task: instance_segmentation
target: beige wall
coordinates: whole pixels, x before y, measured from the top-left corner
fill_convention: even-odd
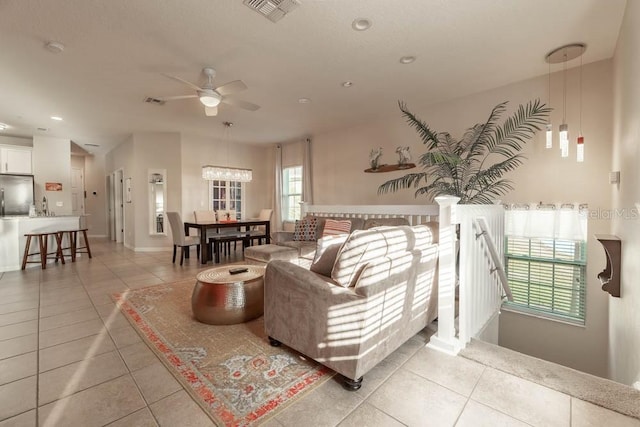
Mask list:
[[[66,215],[71,214],[71,186],[70,188],[71,160],[70,141],[69,139],[34,136],[33,142],[32,163],[34,173],[35,189],[35,198],[37,209],[40,210],[43,196],[47,197],[49,209],[57,215]],[[45,182],[62,183],[62,191],[45,191]]]
[[[608,180],[612,126],[611,61],[602,61],[583,67],[583,130],[586,140],[586,161],[582,164],[575,163],[575,149],[571,148],[571,158],[561,160],[558,147],[548,151],[544,147],[544,136],[541,132],[526,147],[525,154],[529,159],[522,168],[510,175],[516,190],[504,197],[504,201],[533,202],[587,202],[592,210],[609,209],[611,202]],[[313,137],[314,195],[316,204],[415,204],[430,203],[423,197],[415,199],[413,189],[377,196],[377,187],[387,180],[403,176],[402,172],[378,173],[363,173],[369,166],[369,153],[372,148],[383,147],[382,163],[397,163],[396,147],[409,145],[414,162],[425,150],[415,131],[407,125],[399,112],[396,116]],[[604,266],[604,254],[591,236],[588,248],[588,266],[587,325],[583,328],[511,313],[503,314],[500,324],[502,345],[605,377],[607,369],[607,296],[600,290],[596,275]],[[546,101],[548,94],[547,75],[427,108],[420,108],[415,100],[405,99],[409,109],[438,132],[449,132],[458,138],[467,127],[486,119],[493,106],[508,100],[510,113],[520,104],[536,98]],[[574,142],[579,121],[577,70],[570,70],[567,81],[567,120]],[[556,108],[552,116],[555,130],[561,121],[562,75],[555,72],[552,78],[552,107]],[[589,223],[589,234],[608,232],[610,222],[592,219]]]
[[[123,170],[123,179],[131,177],[134,172],[135,161],[134,156],[133,135],[124,142],[108,153],[105,159],[106,171],[110,174],[118,170]],[[135,248],[135,221],[134,223],[135,205],[132,203],[124,203],[124,245],[129,248]]]
[[[261,208],[273,208],[274,180],[273,166],[275,161],[272,147],[242,144],[232,141],[228,142],[214,139],[182,134],[182,175],[183,183],[182,214],[183,220],[193,220],[193,210],[208,210],[209,197],[208,192],[208,182],[202,179],[201,170],[202,166],[208,164],[252,169],[253,181],[245,184],[245,204],[244,213],[245,217],[257,217]]]
[[[613,206],[623,215],[614,217],[612,232],[622,239],[621,298],[609,298],[610,374],[613,379],[630,385],[640,381],[640,280],[640,221],[634,208],[640,208],[640,175],[638,171],[640,160],[640,55],[640,2],[630,1],[628,3],[614,59],[614,107],[613,158],[612,169],[621,171],[621,183],[613,188]]]
[[[133,135],[133,154],[135,161],[135,168],[128,176],[132,176],[132,200],[130,204],[134,211],[134,217],[135,249],[140,251],[171,246],[171,234],[167,231],[167,235],[150,235],[150,229],[149,183],[148,174],[149,169],[167,169],[165,184],[167,191],[166,211],[180,210],[182,195],[181,149],[180,144],[181,138],[179,133],[164,132],[164,133],[139,132]]]

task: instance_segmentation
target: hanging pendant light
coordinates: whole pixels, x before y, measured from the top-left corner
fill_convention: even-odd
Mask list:
[[[243,182],[248,182],[252,181],[252,170],[243,168],[233,168],[226,166],[203,165],[202,168],[202,178],[206,180],[232,181]],[[228,134],[229,130],[234,124],[226,121],[222,123],[225,127],[225,136],[227,155],[227,162],[228,160]]]
[[[580,56],[579,86],[579,109],[580,113],[579,120],[579,135],[577,139],[576,154],[576,162],[584,162],[584,138],[582,134],[582,73],[583,63],[582,56]]]
[[[549,121],[546,127],[546,149],[552,148],[553,144],[553,133],[551,120],[551,116],[549,114]],[[551,64],[549,61],[548,82],[548,104],[551,108]]]
[[[559,127],[559,136],[561,155],[564,158],[569,157],[569,140],[568,125],[566,122],[566,110],[567,102],[566,98],[567,90],[567,62],[581,56],[586,49],[586,45],[581,43],[562,46],[552,51],[546,55],[545,59],[549,64],[556,63],[563,63],[563,117],[562,122]],[[549,130],[550,125],[547,125],[547,148],[552,147],[552,142],[550,141]],[[579,142],[579,146],[576,151],[584,149],[583,143],[584,139],[581,139],[582,143]],[[580,88],[580,98],[582,94],[582,90]],[[582,68],[582,59],[581,61],[581,70]],[[579,138],[582,137],[581,132]],[[582,156],[584,154],[582,150]],[[581,109],[581,100],[580,107]]]

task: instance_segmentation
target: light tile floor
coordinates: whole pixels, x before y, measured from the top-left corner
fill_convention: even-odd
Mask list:
[[[0,426],[211,426],[211,421],[139,337],[110,299],[114,292],[193,277],[202,269],[194,254],[182,267],[171,263],[171,253],[135,253],[117,244],[96,239],[91,241],[94,259],[83,258],[65,265],[51,265],[45,270],[31,268],[26,271],[3,273],[0,279]],[[336,380],[330,380],[264,423],[268,426],[539,426],[640,426],[640,421],[622,415],[460,357],[451,357],[425,348],[430,333],[426,330],[410,340],[366,375],[361,389],[356,392],[345,391]],[[241,260],[240,253],[227,261]]]

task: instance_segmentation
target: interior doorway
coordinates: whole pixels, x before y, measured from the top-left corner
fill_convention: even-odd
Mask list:
[[[84,196],[84,174],[83,169],[79,168],[72,168],[71,173],[71,195],[72,211],[72,215],[77,215],[79,216],[84,215],[85,211]]]

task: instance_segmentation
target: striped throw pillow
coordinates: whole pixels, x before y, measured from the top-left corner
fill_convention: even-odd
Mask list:
[[[350,233],[351,227],[351,221],[347,220],[338,220],[326,219],[324,227],[322,237],[346,234]]]

